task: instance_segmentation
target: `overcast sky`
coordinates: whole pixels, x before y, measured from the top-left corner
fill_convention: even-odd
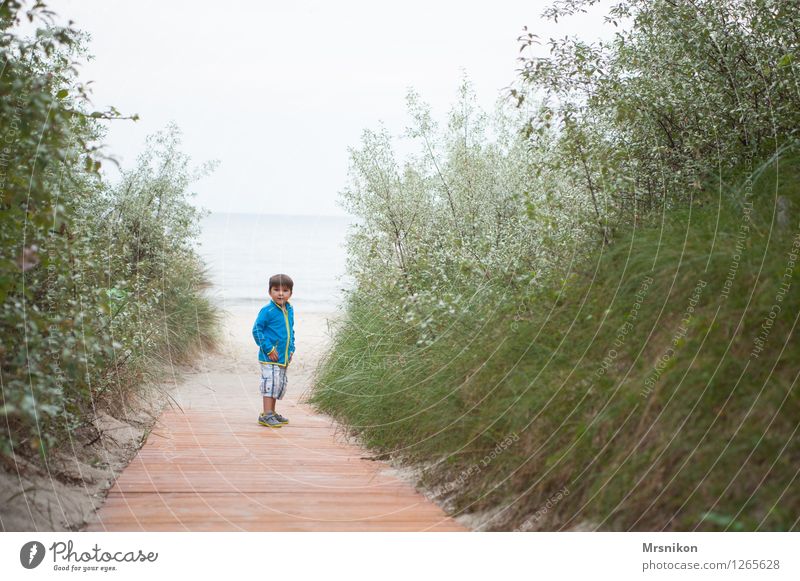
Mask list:
[[[93,103],[100,110],[112,104],[124,114],[138,113],[141,120],[112,122],[107,143],[124,167],[132,166],[146,136],[174,120],[184,132],[184,149],[196,163],[213,159],[221,161],[214,175],[195,184],[199,204],[214,211],[290,214],[345,214],[336,204],[337,193],[346,184],[347,147],[357,144],[363,128],[375,128],[381,119],[393,133],[400,134],[406,126],[405,97],[410,86],[417,90],[441,119],[454,99],[463,71],[472,79],[480,104],[488,109],[516,77],[519,37],[525,25],[544,38],[574,34],[593,39],[601,32],[600,12],[570,19],[556,26],[539,17],[547,3],[528,0],[496,0],[485,2],[405,0],[398,2],[336,0],[276,2],[50,0],[49,7],[91,35],[90,51],[95,57],[82,67],[82,80],[93,80]]]

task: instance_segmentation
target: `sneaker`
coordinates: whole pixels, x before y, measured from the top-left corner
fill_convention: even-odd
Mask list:
[[[280,428],[282,425],[275,416],[274,413],[263,414],[263,413],[259,415],[258,423],[261,425],[273,428]]]
[[[289,420],[285,417],[276,412],[273,412],[274,417],[282,424],[288,424]]]

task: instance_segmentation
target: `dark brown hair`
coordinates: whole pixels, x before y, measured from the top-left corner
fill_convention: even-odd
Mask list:
[[[291,292],[293,289],[293,281],[288,275],[284,274],[277,274],[270,277],[269,282],[269,290],[271,291],[273,288],[282,286],[288,288]]]

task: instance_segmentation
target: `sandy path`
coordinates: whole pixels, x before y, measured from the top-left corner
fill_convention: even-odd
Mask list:
[[[151,531],[156,530],[231,530],[264,531],[280,530],[375,531],[465,530],[398,476],[385,463],[363,459],[370,453],[343,441],[329,417],[317,414],[302,401],[311,388],[312,372],[328,341],[326,315],[309,313],[296,315],[297,351],[290,371],[288,392],[277,409],[292,422],[279,430],[258,426],[256,419],[261,407],[256,349],[249,332],[256,312],[237,311],[227,318],[225,338],[220,353],[198,361],[198,369],[188,373],[174,396],[179,405],[165,410],[142,449],[114,484],[105,503],[87,530]]]

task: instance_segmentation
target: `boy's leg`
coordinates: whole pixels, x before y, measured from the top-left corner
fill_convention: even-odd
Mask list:
[[[274,412],[276,399],[275,400],[274,379],[274,366],[261,364],[261,377],[260,392],[262,396],[263,406],[263,414],[266,415],[271,412]]]
[[[287,380],[286,373],[286,368],[282,368],[277,366],[269,366],[273,368],[272,381],[273,390],[272,392],[275,397],[264,397],[264,413],[271,412],[275,412],[276,403],[278,399],[282,399],[286,389]]]
[[[262,365],[261,373],[262,377],[262,381],[260,387],[260,392],[262,396],[263,406],[264,413],[259,415],[258,424],[272,428],[280,428],[283,424],[278,421],[274,414],[276,397],[280,397],[275,390],[275,379],[274,366],[270,365]]]
[[[283,398],[287,387],[287,368],[280,368],[277,377],[277,390],[274,394],[276,398],[276,401]],[[273,407],[273,412],[275,416],[281,424],[289,424],[289,419],[279,414]]]

